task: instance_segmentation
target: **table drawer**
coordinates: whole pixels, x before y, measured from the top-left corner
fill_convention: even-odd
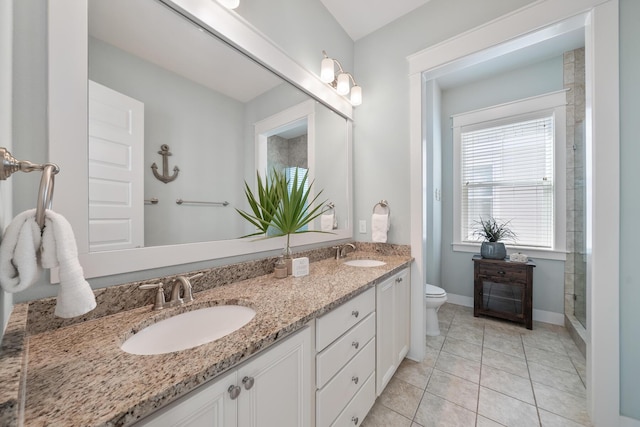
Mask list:
[[[375,338],[373,338],[366,345],[336,376],[331,379],[324,388],[316,392],[316,427],[329,427],[350,401],[362,387],[365,381],[375,371]]]
[[[526,269],[522,268],[522,266],[496,265],[487,265],[483,264],[478,266],[478,275],[490,280],[493,279],[503,281],[526,283],[527,274]]]
[[[375,313],[371,313],[359,323],[317,355],[316,364],[317,377],[316,382],[317,388],[321,388],[352,358],[375,336],[376,328]]]
[[[316,351],[322,350],[349,329],[369,314],[375,311],[375,288],[371,288],[317,319],[316,324]]]
[[[375,374],[372,373],[363,386],[352,400],[338,417],[331,427],[352,427],[360,425],[367,414],[374,404],[376,398],[375,383]]]

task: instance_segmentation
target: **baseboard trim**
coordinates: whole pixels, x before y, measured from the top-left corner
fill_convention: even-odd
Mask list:
[[[533,309],[533,320],[541,322],[546,323],[564,326],[564,314],[542,310],[537,309]],[[464,296],[455,294],[447,293],[447,299],[449,303],[450,303],[467,307],[474,307],[474,302],[473,297]]]

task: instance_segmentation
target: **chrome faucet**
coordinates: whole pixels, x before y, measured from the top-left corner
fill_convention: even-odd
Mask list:
[[[351,243],[346,243],[346,244],[333,247],[333,249],[336,249],[336,255],[335,259],[338,260],[346,256],[347,254],[347,248],[352,248],[355,252],[356,248],[355,245]]]
[[[199,273],[189,277],[181,276],[177,277],[173,282],[171,297],[167,305],[171,307],[179,305],[193,301],[193,297],[192,290],[191,280],[202,276],[204,273]],[[181,296],[181,290],[183,291]]]

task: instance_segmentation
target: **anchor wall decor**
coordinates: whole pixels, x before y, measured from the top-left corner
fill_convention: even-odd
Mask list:
[[[174,172],[172,176],[167,174],[169,166],[168,165],[168,156],[171,156],[172,154],[169,150],[169,146],[166,144],[161,144],[161,151],[158,151],[158,154],[162,155],[163,159],[163,172],[161,176],[157,170],[158,168],[155,162],[151,165],[154,176],[159,180],[165,183],[171,182],[177,178],[179,171],[179,169],[176,165],[173,169]]]

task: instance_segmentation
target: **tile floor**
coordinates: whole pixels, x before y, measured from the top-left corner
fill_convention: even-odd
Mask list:
[[[451,426],[470,427],[513,426],[522,427],[535,426],[552,427],[591,426],[586,409],[586,377],[585,360],[564,327],[535,322],[532,332],[517,324],[483,317],[473,318],[472,308],[444,303],[439,312],[441,335],[437,337],[427,337],[426,358],[420,363],[405,359],[363,423],[362,427],[412,427]]]

